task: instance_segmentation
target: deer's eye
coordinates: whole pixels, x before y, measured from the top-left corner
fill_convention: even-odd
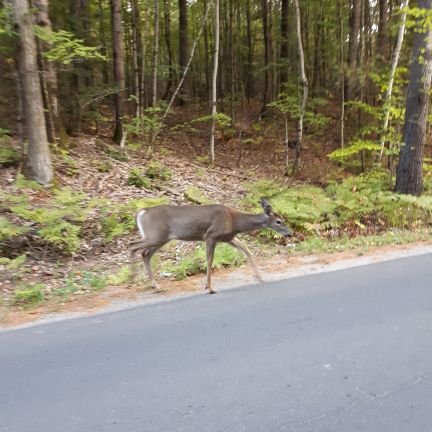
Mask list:
[[[276,220],[276,224],[279,225],[281,225],[282,221],[281,223],[281,220]]]

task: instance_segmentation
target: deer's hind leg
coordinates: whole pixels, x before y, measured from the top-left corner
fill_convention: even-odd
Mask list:
[[[158,284],[155,279],[154,276],[151,266],[151,261],[150,263],[152,256],[164,245],[150,245],[144,249],[143,250],[141,254],[143,259],[145,268],[148,276],[149,277],[152,288],[156,289],[160,289]]]

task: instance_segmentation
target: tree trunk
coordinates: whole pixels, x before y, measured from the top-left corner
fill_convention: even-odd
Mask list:
[[[34,38],[32,18],[27,0],[15,0],[12,2],[14,17],[15,30],[18,35],[18,60],[20,80],[22,84],[23,105],[25,117],[25,127],[28,140],[28,150],[25,163],[24,173],[27,177],[35,180],[42,184],[48,184],[52,181],[53,173],[48,142],[41,89],[37,61],[37,52]]]
[[[107,41],[105,28],[104,11],[104,4],[103,0],[98,0],[99,27],[99,37],[101,49],[101,54],[105,56],[107,55]],[[108,62],[104,62],[102,66],[102,79],[104,85],[108,85],[109,79]]]
[[[219,28],[220,24],[219,19],[220,12],[219,11],[219,0],[215,0],[215,20],[214,37],[215,41],[214,50],[214,62],[212,78],[212,121],[210,139],[210,161],[212,165],[215,160],[214,141],[215,137],[214,135],[216,122],[217,104],[217,76],[218,70],[219,48]]]
[[[270,83],[270,73],[269,69],[270,65],[269,32],[268,4],[268,0],[261,0],[262,12],[263,29],[264,43],[264,81],[264,86],[262,100],[263,105],[261,110],[261,114],[264,113],[270,100],[270,95],[269,91]]]
[[[298,46],[300,77],[300,82],[302,86],[302,96],[301,100],[299,104],[299,115],[297,131],[297,140],[295,152],[295,158],[292,171],[293,175],[295,173],[298,167],[300,159],[302,142],[303,130],[303,120],[306,107],[307,100],[308,94],[308,83],[305,70],[305,63],[303,46],[302,39],[301,25],[300,10],[298,0],[294,0],[294,3],[296,15],[297,32]]]
[[[280,30],[281,43],[280,48],[280,64],[281,64],[279,77],[280,87],[280,91],[283,91],[283,86],[287,83],[288,79],[288,16],[288,0],[281,0],[281,7]]]
[[[117,91],[114,97],[115,111],[115,125],[113,139],[118,144],[122,144],[124,131],[123,130],[124,101],[125,81],[124,58],[124,53],[122,33],[121,0],[111,0],[112,35],[113,55],[113,61],[114,81],[117,88]]]
[[[154,39],[153,62],[153,72],[152,95],[152,106],[155,107],[157,102],[157,85],[158,65],[159,43],[159,0],[154,0],[155,13],[154,24]]]
[[[395,190],[400,193],[416,195],[420,195],[423,190],[423,182],[422,169],[427,118],[429,105],[429,92],[431,87],[432,69],[432,30],[430,26],[426,26],[426,32],[415,32],[414,36],[412,56],[409,77],[402,145],[400,151]],[[432,8],[432,0],[419,0],[419,8],[424,9],[429,13]],[[424,22],[419,22],[419,28],[423,27]]]
[[[249,103],[251,98],[255,96],[255,88],[253,70],[253,53],[252,40],[251,17],[251,6],[250,4],[251,0],[247,0],[246,7],[247,40],[248,52],[247,56],[246,89],[246,96]]]
[[[358,65],[359,47],[360,33],[362,10],[362,0],[353,0],[353,5],[350,20],[350,33],[349,38],[348,61],[348,66],[345,95],[347,100],[353,99],[356,88],[357,80],[357,75],[356,70]]]
[[[135,33],[136,31],[135,40],[137,60],[137,71],[136,71],[138,83],[139,115],[142,115],[144,108],[146,104],[144,78],[144,61],[145,57],[141,31],[141,14],[139,6],[138,0],[131,0],[132,7],[133,21],[135,24]]]
[[[401,9],[401,19],[398,34],[396,47],[394,52],[388,84],[385,96],[384,107],[384,115],[383,128],[381,140],[381,145],[380,160],[383,154],[385,143],[385,135],[388,127],[392,93],[394,78],[399,60],[401,50],[404,36],[406,19],[407,15],[407,9],[409,0],[403,0],[403,1],[400,7]]]
[[[172,49],[171,40],[171,30],[170,7],[170,0],[164,0],[164,34],[167,52],[168,58],[168,78],[166,86],[165,95],[164,93],[163,99],[167,99],[171,96],[171,91],[174,81],[174,66]]]
[[[340,126],[340,147],[344,149],[345,135],[345,74],[344,68],[345,60],[344,49],[345,39],[343,22],[344,18],[343,11],[343,4],[344,0],[339,0],[339,20],[340,24],[339,45],[340,51],[339,55],[340,65],[340,81],[341,103]]]
[[[45,52],[51,48],[50,44],[41,40],[38,41],[39,49],[39,63],[41,74],[41,80],[43,92],[43,96],[48,139],[50,143],[54,143],[56,136],[56,129],[59,130],[61,126],[60,122],[57,93],[57,77],[56,68],[54,63],[45,59],[43,55]],[[34,0],[33,3],[36,10],[36,24],[51,34],[52,29],[51,22],[49,16],[49,9],[48,0]]]
[[[377,36],[377,58],[379,61],[383,61],[387,60],[389,49],[389,38],[387,32],[388,10],[388,0],[379,0],[379,14]]]
[[[139,41],[138,30],[140,26],[139,17],[137,13],[136,4],[136,0],[131,0],[130,4],[131,6],[132,43],[132,54],[133,70],[132,72],[133,88],[135,108],[135,116],[138,117],[142,113],[143,109],[141,102],[140,76],[139,53]]]
[[[188,60],[189,45],[188,32],[187,0],[178,0],[179,4],[179,57],[180,75],[182,75],[186,67]],[[190,80],[188,76],[185,76],[179,101],[182,106],[190,95],[190,86],[189,84]]]

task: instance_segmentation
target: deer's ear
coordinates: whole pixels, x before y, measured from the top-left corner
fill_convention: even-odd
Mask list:
[[[274,213],[271,206],[268,201],[264,198],[261,198],[260,201],[260,203],[264,210],[265,214],[266,214],[269,216]]]

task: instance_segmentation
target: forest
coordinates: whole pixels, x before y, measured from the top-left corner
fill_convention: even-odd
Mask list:
[[[87,300],[113,290],[138,293],[149,289],[144,278],[130,288],[128,243],[137,237],[135,211],[160,204],[196,204],[221,203],[252,213],[260,211],[259,198],[266,197],[295,233],[290,242],[268,229],[243,236],[252,254],[264,260],[283,255],[287,266],[292,255],[325,253],[356,249],[360,253],[378,246],[430,241],[432,222],[432,149],[429,104],[432,74],[432,0],[46,0],[0,0],[0,321],[16,313],[39,307],[57,308],[80,297]],[[153,265],[167,292],[180,280],[205,271],[205,250],[201,244],[176,242],[165,247]],[[244,257],[226,244],[217,248],[214,267],[220,269],[244,264]]]

